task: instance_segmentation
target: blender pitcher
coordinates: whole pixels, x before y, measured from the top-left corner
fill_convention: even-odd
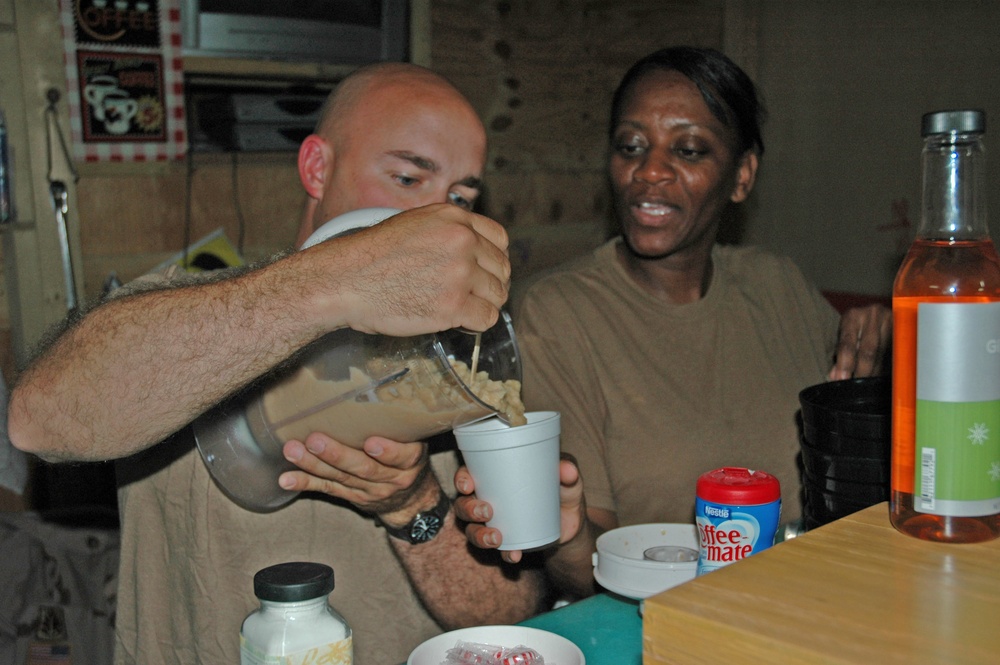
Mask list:
[[[197,446],[216,483],[236,502],[251,510],[271,511],[291,501],[298,493],[282,489],[278,484],[280,473],[297,468],[282,457],[282,447],[287,440],[304,440],[311,432],[322,432],[347,445],[360,448],[368,436],[377,435],[403,442],[419,441],[461,425],[495,415],[508,420],[523,413],[520,397],[521,364],[512,324],[508,314],[502,311],[498,323],[478,337],[459,329],[411,337],[392,337],[342,329],[329,333],[300,352],[288,368],[204,414],[193,423]],[[366,209],[339,216],[316,231],[305,246],[377,223],[396,212],[390,209]],[[472,363],[476,365],[475,377],[470,372]]]

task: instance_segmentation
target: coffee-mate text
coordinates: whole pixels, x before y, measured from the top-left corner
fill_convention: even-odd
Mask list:
[[[753,551],[753,538],[737,529],[718,529],[710,523],[698,525],[700,533],[700,540],[706,560],[713,563],[729,563],[740,560],[750,555]]]

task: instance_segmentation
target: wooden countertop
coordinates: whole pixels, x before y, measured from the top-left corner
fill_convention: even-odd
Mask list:
[[[1000,663],[1000,540],[977,544],[949,545],[922,541],[897,532],[890,524],[887,503],[881,503],[645,600],[643,623],[643,664],[728,662],[865,664],[876,663]]]

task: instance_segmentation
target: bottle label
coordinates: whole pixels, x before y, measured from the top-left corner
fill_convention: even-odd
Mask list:
[[[919,303],[917,319],[916,428],[914,507],[918,512],[943,516],[970,517],[1000,513],[1000,303]]]
[[[353,652],[352,637],[307,649],[291,654],[279,655],[269,654],[247,641],[241,633],[240,639],[241,665],[353,665]]]
[[[752,554],[767,549],[773,544],[780,516],[780,500],[760,505],[747,506],[729,505],[706,501],[696,496],[696,523],[698,531],[699,545],[698,576],[743,559]]]

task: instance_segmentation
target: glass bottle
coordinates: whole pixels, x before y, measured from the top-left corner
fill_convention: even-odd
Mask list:
[[[923,185],[921,222],[918,233],[896,276],[893,292],[893,429],[890,521],[898,531],[926,540],[956,543],[986,541],[997,537],[1000,508],[1000,259],[989,233],[985,204],[984,112],[975,110],[933,112],[923,116]]]
[[[353,665],[352,631],[346,622],[328,603],[327,598],[334,587],[333,568],[323,564],[306,562],[288,562],[261,569],[254,577],[254,592],[260,601],[260,607],[247,616],[241,627],[240,638],[241,665],[304,665],[308,663],[323,663],[327,665]]]

